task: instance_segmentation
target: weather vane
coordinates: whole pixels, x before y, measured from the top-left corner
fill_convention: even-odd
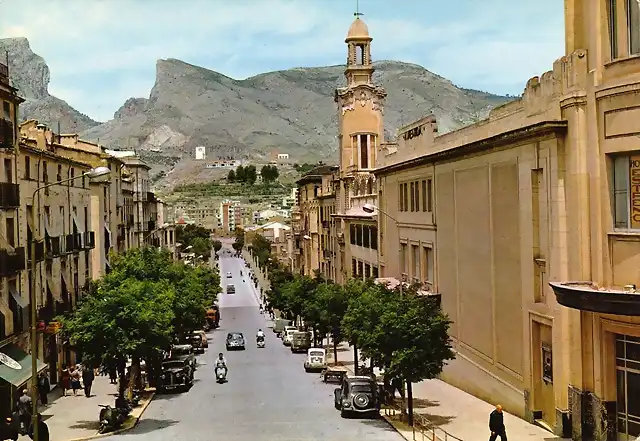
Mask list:
[[[355,11],[354,15],[357,19],[358,17],[364,15],[364,14],[359,12],[359,0],[356,0],[356,13]]]

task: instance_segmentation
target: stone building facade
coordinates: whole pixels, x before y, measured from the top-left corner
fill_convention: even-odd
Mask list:
[[[577,440],[606,439],[635,439],[640,433],[640,326],[637,287],[640,283],[640,224],[637,205],[640,170],[640,57],[640,11],[635,0],[588,1],[566,0],[566,54],[555,62],[552,70],[529,80],[521,98],[493,110],[488,119],[454,132],[440,135],[432,115],[400,129],[396,146],[386,146],[378,153],[377,175],[380,207],[398,221],[379,215],[380,270],[383,277],[404,273],[441,296],[442,306],[454,322],[451,331],[458,357],[446,366],[442,378],[487,401],[502,404],[510,412]]]

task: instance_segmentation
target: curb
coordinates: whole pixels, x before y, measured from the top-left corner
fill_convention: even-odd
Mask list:
[[[156,393],[152,391],[149,397],[142,406],[140,413],[137,417],[130,418],[129,420],[125,422],[121,428],[111,432],[105,433],[97,433],[93,435],[79,438],[72,439],[66,441],[83,441],[97,439],[111,436],[123,433],[128,431],[132,429],[137,426],[147,408],[151,403]]]

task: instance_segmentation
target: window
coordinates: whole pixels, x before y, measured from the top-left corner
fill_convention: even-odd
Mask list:
[[[372,269],[372,277],[374,278],[378,278],[379,276],[378,268],[377,266],[373,266]]]
[[[11,159],[4,159],[5,178],[5,182],[12,183],[13,181],[13,170],[12,163]]]
[[[627,0],[627,23],[629,35],[629,55],[635,55],[640,54],[640,2],[637,0]]]
[[[47,161],[42,161],[42,178],[44,183],[48,183],[48,174],[47,165]]]
[[[378,250],[378,231],[377,227],[373,226],[374,227],[370,227],[370,235],[371,233],[370,242],[370,248],[374,250]]]
[[[403,202],[404,210],[402,211],[407,211],[408,209],[409,204],[408,203],[408,184],[406,183],[403,184]]]
[[[350,225],[350,241],[351,245],[355,245],[356,243],[356,228],[354,224]]]
[[[89,231],[89,220],[88,207],[85,206],[84,209],[84,231],[87,232]]]
[[[364,63],[364,45],[359,44],[355,46],[355,61],[357,65],[363,65]]]
[[[434,280],[434,266],[433,249],[430,247],[423,247],[424,253],[423,252],[424,258],[423,266],[424,268],[424,275],[423,280],[432,284],[433,284]]]
[[[611,59],[613,60],[617,58],[618,56],[617,37],[618,33],[617,24],[617,17],[616,19],[617,9],[616,4],[618,0],[609,0],[608,3],[609,33],[610,43]]]
[[[57,174],[56,179],[57,181],[61,181],[62,179],[62,165],[59,164],[57,167]]]
[[[371,265],[367,263],[365,263],[364,268],[364,277],[366,278],[370,278],[371,276]]]
[[[357,266],[358,271],[357,273],[358,277],[362,278],[363,276],[364,270],[363,266],[364,266],[362,261],[357,261],[358,268]]]
[[[25,166],[24,175],[24,179],[31,179],[30,175],[31,169],[30,157],[29,156],[25,156],[24,159],[24,168]]]
[[[359,136],[359,142],[360,164],[360,169],[366,169],[370,168],[369,165],[369,135],[363,134]]]
[[[619,439],[631,440],[640,435],[640,402],[638,399],[640,392],[640,338],[625,335],[616,335],[616,347],[615,351],[616,361],[616,374],[617,380],[616,391],[617,403],[616,407],[617,421],[617,430]]]
[[[400,269],[402,274],[403,274],[407,273],[406,255],[407,251],[407,245],[405,244],[401,244]]]
[[[412,277],[415,279],[420,279],[420,256],[419,249],[418,245],[412,245],[412,260],[413,268]]]
[[[410,184],[410,211],[413,212],[415,211],[415,184],[416,183],[412,182]]]
[[[356,225],[356,245],[358,246],[362,246],[363,244],[363,238],[362,240],[363,234],[363,229],[361,225]]]
[[[11,115],[11,107],[9,102],[5,101],[3,101],[3,118],[10,121],[12,120]]]
[[[13,218],[11,217],[7,217],[5,223],[6,221],[6,237],[7,241],[11,247],[15,247],[15,222]]]
[[[357,263],[356,259],[352,259],[352,277],[356,277],[357,275]]]
[[[640,155],[636,156],[619,156],[614,158],[613,177],[613,215],[615,228],[622,229],[640,229]]]

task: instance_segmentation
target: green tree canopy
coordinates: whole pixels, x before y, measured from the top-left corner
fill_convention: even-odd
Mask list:
[[[228,182],[234,182],[236,179],[236,174],[234,170],[233,169],[228,172],[227,179]]]
[[[190,250],[197,255],[202,256],[206,260],[210,259],[211,254],[211,250],[212,246],[210,238],[196,237],[191,242],[192,249]]]
[[[246,180],[246,175],[245,170],[247,169],[241,165],[240,165],[236,168],[235,173],[235,180],[241,182],[245,182]]]
[[[261,169],[260,174],[264,183],[268,183],[275,182],[279,176],[279,172],[277,166],[273,165],[264,165]]]
[[[176,229],[176,241],[182,245],[182,250],[183,250],[190,246],[194,247],[193,242],[196,238],[201,238],[206,240],[210,240],[211,235],[211,231],[203,227],[196,225],[189,224],[185,225],[179,225]]]
[[[250,165],[245,167],[245,177],[244,182],[249,183],[247,184],[252,185],[256,182],[257,178],[257,171],[255,166],[254,165]]]

